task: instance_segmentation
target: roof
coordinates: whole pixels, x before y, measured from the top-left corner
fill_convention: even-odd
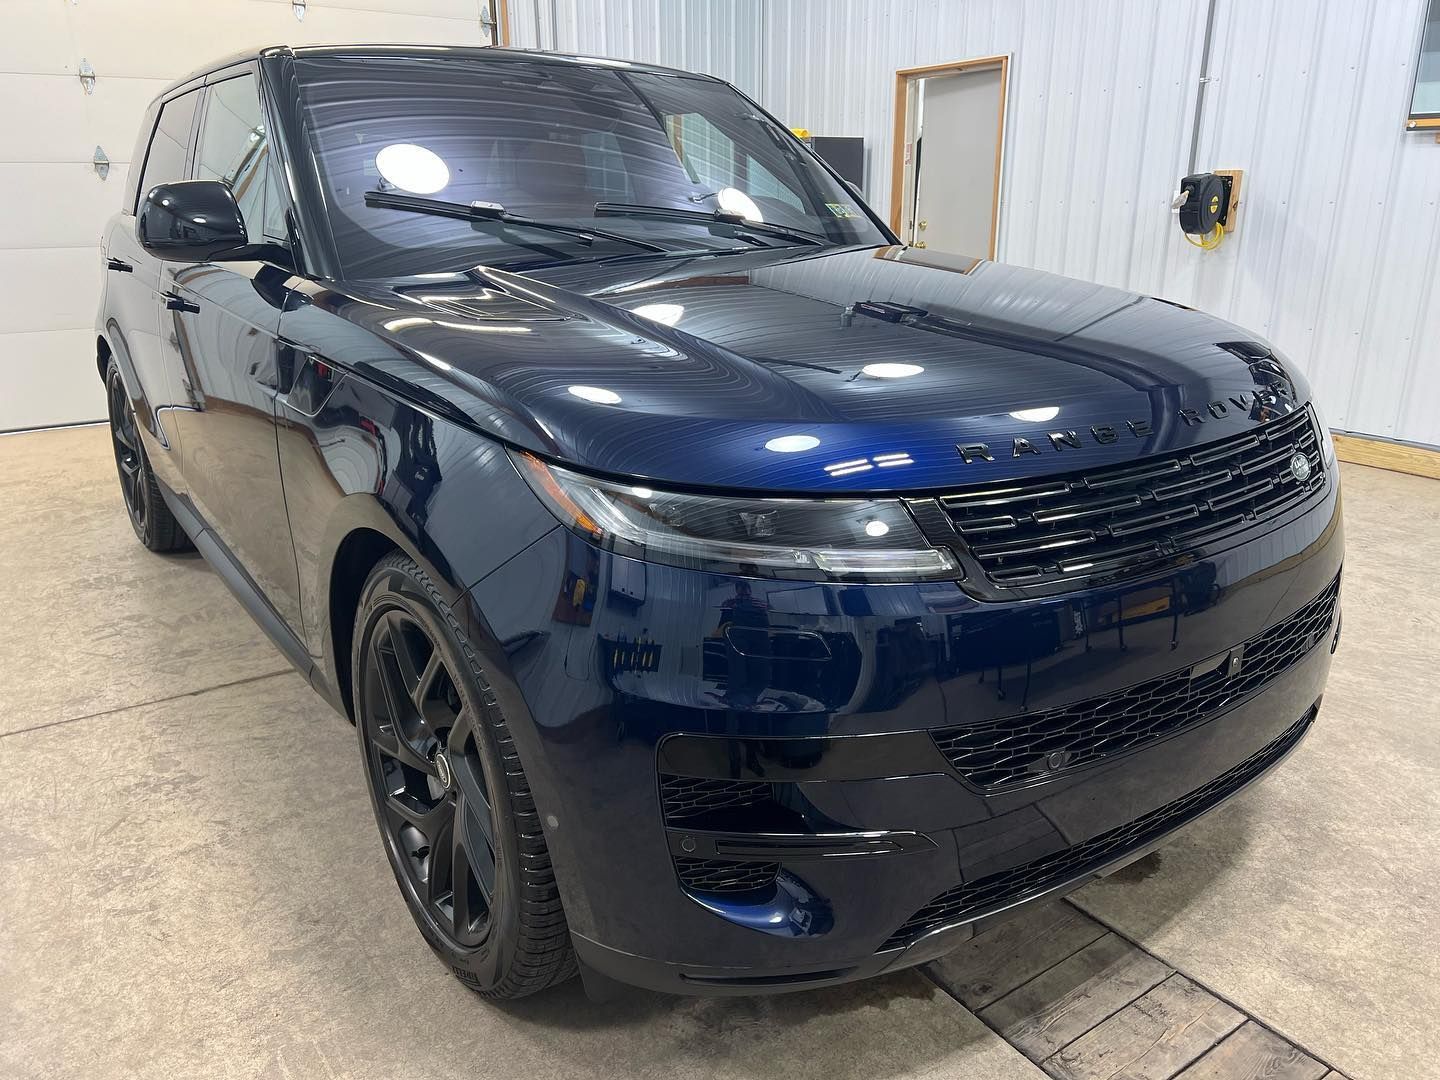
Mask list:
[[[232,54],[203,65],[170,84],[160,96],[202,79],[208,75],[245,62],[269,56],[329,56],[434,59],[459,59],[495,61],[531,61],[612,67],[644,72],[696,78],[715,79],[709,75],[645,63],[576,54],[485,46],[463,46],[408,44],[332,44],[328,45],[299,46],[273,45]]]

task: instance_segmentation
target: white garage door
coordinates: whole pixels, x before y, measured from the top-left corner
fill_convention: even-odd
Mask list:
[[[105,401],[95,369],[94,322],[100,277],[98,243],[105,222],[119,204],[140,119],[150,99],[170,82],[213,59],[264,45],[363,42],[489,44],[489,0],[306,0],[302,20],[289,0],[5,0],[0,25],[0,431],[101,419]],[[99,178],[91,161],[98,145],[112,162],[107,180]],[[96,73],[93,92],[87,95],[79,77],[83,61]]]

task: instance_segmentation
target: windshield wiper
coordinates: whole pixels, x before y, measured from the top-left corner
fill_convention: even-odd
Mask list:
[[[494,222],[506,225],[564,234],[575,237],[588,245],[599,239],[622,243],[654,253],[669,253],[667,248],[614,232],[537,220],[509,213],[499,204],[486,202],[458,203],[393,192],[367,191],[363,198],[367,206],[400,210],[478,222]]]
[[[739,227],[749,231],[815,245],[825,245],[833,242],[829,237],[789,227],[758,221],[722,210],[708,211],[638,204],[601,202],[594,206],[595,216],[646,217],[664,220],[710,224],[718,223]]]

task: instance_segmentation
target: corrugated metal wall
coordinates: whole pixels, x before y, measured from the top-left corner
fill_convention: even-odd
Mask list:
[[[1403,130],[1418,43],[1423,0],[1217,0],[1210,84],[1199,142],[1199,167],[1245,169],[1242,229],[1213,253],[1186,246],[1168,209],[1186,165],[1205,20],[1203,0],[724,0],[511,0],[514,43],[665,63],[730,78],[784,120],[822,134],[865,136],[868,146],[867,189],[874,205],[888,211],[894,70],[900,68],[1008,52],[1012,61],[999,259],[1152,293],[1214,311],[1266,336],[1310,373],[1333,427],[1440,445],[1440,144]]]
[[[510,0],[510,42],[513,47],[546,49],[647,62],[711,74],[727,79],[752,95],[758,94],[762,47],[761,39],[765,0]]]

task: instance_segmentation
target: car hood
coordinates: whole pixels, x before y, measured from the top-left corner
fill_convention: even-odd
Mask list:
[[[350,287],[326,306],[385,345],[335,357],[507,443],[589,470],[676,486],[802,493],[932,490],[1121,462],[1223,438],[1300,406],[1309,393],[1262,342],[1225,321],[1155,298],[999,263],[890,247],[816,252],[793,248],[691,258],[576,262],[519,274],[488,269]]]

